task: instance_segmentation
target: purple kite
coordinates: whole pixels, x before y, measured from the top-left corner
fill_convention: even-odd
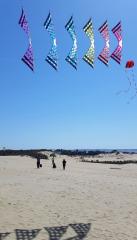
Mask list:
[[[108,24],[106,20],[103,25],[98,29],[102,36],[105,41],[105,45],[101,53],[99,54],[98,59],[104,63],[106,65],[108,65],[109,57],[109,53],[110,53],[109,51],[110,45],[109,41],[110,43],[109,38],[109,33]]]
[[[22,56],[22,60],[33,72],[34,70],[34,59],[33,55],[32,44],[30,34],[28,22],[26,18],[26,16],[23,9],[22,8],[21,18],[20,16],[19,24],[23,30],[24,30],[27,35],[29,43],[29,45],[27,50],[23,57]]]
[[[122,53],[122,31],[121,22],[119,22],[112,30],[113,34],[114,34],[118,41],[118,45],[114,52],[111,54],[111,58],[117,62],[119,64],[121,63]]]

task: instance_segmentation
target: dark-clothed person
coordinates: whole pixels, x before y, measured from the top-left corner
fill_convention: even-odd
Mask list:
[[[65,170],[66,164],[66,160],[64,158],[62,162],[63,166],[63,170]]]
[[[40,168],[41,163],[40,165],[40,159],[41,158],[37,157],[37,168]]]

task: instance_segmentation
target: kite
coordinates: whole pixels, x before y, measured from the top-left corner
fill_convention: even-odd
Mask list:
[[[86,35],[89,37],[90,41],[90,47],[87,53],[84,55],[83,60],[88,63],[91,67],[94,67],[94,59],[95,51],[94,40],[94,36],[93,27],[91,19],[86,23],[86,24],[83,29]]]
[[[119,22],[112,30],[113,33],[117,39],[118,43],[118,46],[117,47],[111,55],[111,58],[117,62],[119,64],[121,63],[122,53],[122,31],[121,22]]]
[[[47,56],[45,60],[56,70],[58,69],[58,63],[57,48],[57,42],[56,40],[54,26],[52,20],[51,13],[49,12],[48,16],[44,24],[44,26],[47,30],[48,31],[51,38],[51,48],[48,55]]]
[[[129,60],[129,62],[128,60],[125,66],[125,68],[130,68],[134,67],[134,61],[133,60]]]
[[[129,92],[130,89],[132,85],[132,82],[136,82],[134,80],[134,75],[133,70],[129,71],[130,69],[134,67],[134,61],[130,60],[128,60],[125,65],[125,70],[127,78],[129,82],[129,86],[126,90],[122,91],[120,91],[121,94],[121,92],[125,93]],[[132,75],[131,73],[132,71]]]
[[[72,38],[73,44],[73,45],[68,55],[65,60],[69,63],[76,69],[77,69],[77,47],[78,49],[77,44],[77,40],[74,26],[73,17],[71,17],[67,23],[65,27],[68,32],[69,33],[71,38]]]
[[[131,100],[132,100],[136,97],[137,93],[137,84],[135,80],[134,72],[133,68],[135,64],[133,60],[128,60],[125,65],[125,72],[129,83],[129,87],[127,89],[119,91],[118,93],[117,91],[117,95],[121,94],[122,93],[128,93],[133,85],[134,87],[135,93],[134,95],[130,97],[129,101],[127,103],[129,104]]]
[[[33,55],[32,44],[30,34],[28,22],[26,18],[26,16],[23,9],[22,8],[21,18],[20,16],[19,24],[23,30],[24,30],[27,35],[29,43],[29,45],[27,50],[23,57],[22,56],[22,60],[33,72],[34,70],[34,59]]]
[[[131,69],[130,76],[129,73],[126,74],[128,74],[129,86],[130,87],[126,90],[124,91],[127,92],[128,92],[132,86],[133,84],[134,86],[135,94],[131,96],[128,103],[130,103],[130,101],[134,99],[137,95],[137,84],[135,80],[134,71],[133,69],[134,65],[135,65],[133,60],[128,60],[126,63],[125,68],[127,73],[127,70],[128,70],[128,73],[130,69]]]
[[[98,29],[100,33],[105,41],[105,45],[101,53],[99,54],[98,59],[104,63],[104,64],[108,66],[109,56],[110,50],[109,52],[110,46],[109,33],[108,24],[106,20],[103,25]]]

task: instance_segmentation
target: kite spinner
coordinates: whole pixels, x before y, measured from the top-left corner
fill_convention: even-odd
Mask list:
[[[21,18],[20,16],[19,24],[23,30],[24,30],[28,37],[29,44],[28,48],[26,52],[22,58],[22,60],[33,72],[34,70],[34,59],[33,55],[32,44],[30,34],[28,22],[25,15],[24,11],[22,8]]]
[[[109,56],[110,52],[109,49],[110,47],[109,34],[108,24],[106,20],[103,25],[99,28],[99,31],[103,38],[105,42],[105,45],[101,53],[99,54],[98,59],[104,63],[106,65],[108,65],[109,60]]]
[[[111,54],[111,58],[112,58],[119,64],[121,63],[122,53],[122,31],[121,22],[119,22],[112,30],[113,33],[117,39],[118,43],[118,45],[114,52]]]
[[[75,31],[73,17],[71,17],[65,27],[68,32],[69,33],[71,38],[72,38],[73,44],[73,45],[67,57],[66,56],[66,61],[72,65],[76,70],[77,68],[77,47],[78,49],[77,44],[77,40]]]
[[[47,57],[46,56],[46,60],[56,71],[58,68],[58,64],[57,49],[57,42],[56,40],[54,26],[52,20],[52,19],[50,12],[44,24],[44,26],[47,30],[48,31],[51,38],[51,49]]]
[[[94,67],[94,57],[95,51],[94,40],[94,36],[93,27],[91,19],[86,23],[86,24],[83,29],[86,35],[89,37],[90,41],[90,47],[87,53],[84,55],[83,60],[87,63],[92,67]]]

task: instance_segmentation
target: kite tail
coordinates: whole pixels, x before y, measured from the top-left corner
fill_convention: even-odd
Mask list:
[[[137,94],[137,84],[135,80],[135,77],[133,69],[132,70],[132,81],[134,85],[135,93],[132,95],[127,103],[129,104],[130,102],[136,98]]]
[[[132,70],[132,79],[136,92],[137,90],[137,84],[135,80],[135,77],[133,69]]]
[[[127,76],[127,81],[128,79],[129,84],[128,88],[124,90],[119,90],[121,91],[116,92],[116,95],[119,95],[123,93],[124,94],[128,93],[130,91],[132,84],[131,78],[128,74],[127,70],[125,68],[125,72]]]
[[[94,36],[93,27],[91,19],[86,23],[86,24],[83,29],[85,33],[88,37],[90,41],[90,47],[85,55],[84,54],[83,60],[87,63],[92,67],[94,67],[94,59],[95,51],[94,40]]]

